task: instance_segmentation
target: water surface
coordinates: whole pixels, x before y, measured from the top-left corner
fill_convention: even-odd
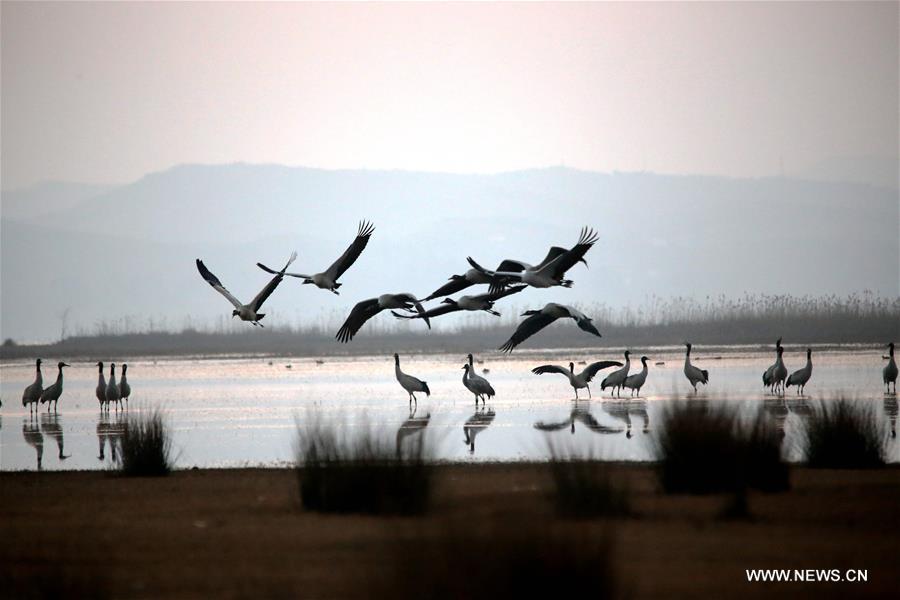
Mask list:
[[[694,395],[682,373],[683,355],[681,348],[642,349],[650,358],[650,372],[640,398],[611,398],[599,389],[602,372],[591,386],[593,399],[576,401],[566,378],[557,374],[533,375],[529,370],[538,365],[588,362],[622,358],[610,350],[530,350],[512,356],[486,355],[476,369],[490,380],[498,396],[476,410],[473,395],[461,385],[463,357],[458,355],[425,355],[402,357],[404,371],[428,382],[432,396],[419,395],[418,405],[411,413],[405,392],[395,380],[392,356],[326,357],[320,365],[313,359],[281,358],[221,358],[137,359],[128,361],[132,397],[128,412],[164,407],[173,429],[177,467],[283,466],[293,461],[296,426],[313,419],[346,427],[350,432],[373,427],[401,445],[424,433],[434,445],[436,459],[457,462],[543,460],[548,457],[548,440],[609,460],[642,461],[652,459],[653,428],[665,403]],[[32,362],[16,361],[1,364],[0,469],[99,469],[111,466],[124,417],[114,411],[102,417],[95,396],[97,369],[93,363],[71,361],[57,415],[43,412],[33,419],[21,405],[21,393],[35,376]],[[897,398],[884,393],[881,383],[882,352],[852,347],[814,351],[814,371],[805,396],[798,398],[791,388],[783,401],[763,392],[760,377],[775,355],[749,348],[732,347],[709,354],[695,348],[694,363],[710,371],[710,386],[700,388],[699,399],[737,403],[748,416],[761,406],[785,432],[786,455],[798,460],[797,434],[814,403],[842,393],[870,404],[887,429],[896,428]],[[803,367],[806,353],[797,347],[784,354],[789,371]],[[57,369],[46,360],[43,371],[46,386],[54,381]],[[890,460],[900,460],[898,443],[890,443]]]

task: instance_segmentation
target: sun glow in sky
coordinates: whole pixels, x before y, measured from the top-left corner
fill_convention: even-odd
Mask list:
[[[898,3],[663,3],[609,4],[153,3],[2,3],[2,176],[5,189],[50,179],[122,183],[178,163],[270,162],[331,168],[377,168],[469,172],[488,172],[560,164],[595,170],[640,170],[744,176],[768,175],[844,156],[896,158],[898,129]]]

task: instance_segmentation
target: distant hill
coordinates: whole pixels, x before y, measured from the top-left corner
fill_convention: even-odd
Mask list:
[[[596,173],[563,168],[538,169],[491,175],[464,175],[394,171],[332,171],[279,166],[238,164],[213,166],[185,165],[147,176],[133,183],[65,198],[33,187],[29,201],[51,207],[50,212],[3,214],[0,265],[3,337],[52,340],[60,334],[60,312],[71,306],[69,330],[132,315],[132,322],[166,318],[169,325],[182,325],[187,314],[201,323],[229,317],[229,306],[199,278],[192,261],[199,256],[239,298],[251,298],[267,279],[254,263],[280,264],[294,248],[299,251],[297,271],[321,271],[345,249],[362,218],[373,219],[377,229],[369,247],[346,277],[339,297],[290,281],[269,300],[267,326],[311,320],[332,325],[358,300],[386,292],[409,291],[425,296],[453,274],[465,271],[467,254],[490,266],[507,257],[538,262],[550,245],[572,245],[583,225],[595,227],[601,239],[588,255],[589,269],[580,266],[569,273],[576,283],[572,290],[531,290],[516,297],[516,306],[540,305],[548,301],[602,302],[614,307],[639,303],[651,296],[763,293],[841,294],[867,289],[892,297],[900,293],[900,212],[896,190],[859,184],[817,182],[780,178],[748,179],[632,173]],[[459,321],[438,321],[437,331]]]
[[[73,208],[88,199],[99,195],[116,187],[109,185],[48,181],[20,190],[3,190],[0,194],[0,216],[6,219],[15,219],[26,220],[39,218],[44,215],[59,213]]]

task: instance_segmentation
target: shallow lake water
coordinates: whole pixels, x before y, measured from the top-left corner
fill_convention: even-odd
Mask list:
[[[683,374],[683,349],[673,347],[647,349],[650,373],[639,398],[612,398],[600,389],[600,382],[611,369],[600,373],[592,384],[592,399],[581,389],[578,403],[566,378],[558,374],[533,375],[529,370],[541,364],[567,364],[609,359],[623,360],[617,350],[518,350],[514,356],[485,355],[476,367],[490,380],[498,395],[476,410],[473,395],[462,386],[463,355],[417,355],[401,357],[404,371],[429,382],[431,397],[420,394],[414,414],[409,410],[406,392],[396,383],[392,356],[324,357],[321,365],[313,358],[195,358],[127,360],[132,396],[126,415],[158,407],[164,409],[173,432],[177,468],[204,467],[279,466],[292,464],[297,427],[311,421],[335,425],[350,434],[368,427],[399,445],[425,434],[437,460],[453,462],[546,460],[550,443],[607,460],[641,461],[653,459],[653,428],[665,403],[694,395]],[[94,392],[98,373],[94,363],[75,360],[65,373],[64,390],[57,413],[46,414],[46,405],[35,418],[21,404],[22,390],[33,381],[34,367],[31,361],[8,361],[0,365],[0,470],[104,469],[112,466],[124,418],[122,413],[101,414]],[[897,396],[884,393],[880,372],[885,363],[880,350],[851,347],[813,350],[814,372],[802,398],[791,387],[783,400],[764,393],[760,374],[774,361],[774,353],[732,346],[709,354],[695,347],[693,363],[710,371],[710,386],[700,386],[699,400],[737,403],[748,416],[761,407],[785,431],[785,453],[791,460],[799,460],[798,439],[805,417],[818,401],[842,394],[869,404],[887,430],[896,430]],[[805,365],[805,351],[791,347],[784,355],[789,372]],[[43,369],[45,386],[56,380],[56,360],[46,360]],[[888,451],[891,462],[900,461],[900,444],[891,438]],[[632,362],[633,373],[641,362]]]

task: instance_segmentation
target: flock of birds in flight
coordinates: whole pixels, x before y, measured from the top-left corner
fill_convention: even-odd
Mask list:
[[[458,311],[483,311],[496,316],[495,303],[530,286],[535,288],[572,287],[573,281],[565,278],[566,273],[580,263],[588,264],[584,257],[599,238],[592,229],[584,227],[573,248],[551,247],[543,260],[535,265],[512,259],[503,260],[495,270],[488,270],[471,258],[466,258],[471,268],[461,275],[452,275],[446,283],[421,301],[412,293],[385,294],[357,302],[335,336],[340,343],[349,343],[368,321],[384,310],[389,310],[397,319],[422,319],[430,330],[430,319]],[[248,304],[241,303],[200,260],[196,259],[196,266],[203,279],[235,306],[231,315],[258,327],[265,314],[260,312],[264,303],[286,276],[301,279],[303,284],[310,284],[338,295],[341,284],[338,280],[356,261],[368,244],[375,226],[365,221],[360,224],[355,239],[340,257],[324,271],[310,275],[286,271],[297,258],[295,251],[280,271],[257,262],[258,267],[274,276]],[[533,374],[558,373],[567,377],[577,399],[579,390],[586,389],[590,399],[591,393],[589,385],[599,371],[614,367],[621,367],[601,380],[601,390],[609,389],[619,397],[624,388],[639,396],[648,374],[647,357],[641,356],[642,369],[637,373],[630,373],[630,351],[624,351],[625,362],[607,360],[594,362],[576,374],[573,362],[567,366],[543,365],[532,369]],[[602,336],[588,316],[571,306],[550,302],[540,309],[528,310],[522,314],[525,318],[499,350],[510,353],[522,343],[559,319],[571,318],[580,329],[598,337]],[[806,365],[789,375],[783,360],[784,349],[779,338],[776,343],[776,361],[763,374],[763,385],[773,393],[784,395],[786,387],[795,386],[801,395],[812,374],[812,351],[808,347]],[[109,381],[105,380],[102,362],[97,362],[99,373],[96,395],[102,411],[108,412],[111,403],[119,410],[132,394],[126,373],[128,367],[123,363],[121,377],[117,384],[114,363],[110,365]],[[44,389],[41,371],[41,359],[36,360],[36,379],[23,392],[22,404],[37,412],[39,404],[46,404],[55,410],[63,390],[63,370],[68,364],[59,361],[57,381]],[[496,394],[487,379],[475,373],[473,357],[470,353],[463,367],[463,384],[475,397],[475,406]],[[394,354],[396,379],[408,394],[410,406],[416,403],[415,393],[431,394],[427,382],[401,371],[399,354]],[[709,384],[709,372],[691,364],[692,343],[687,342],[683,372],[696,394],[698,384]],[[893,342],[889,344],[889,362],[883,369],[883,381],[889,391],[892,383],[895,395],[898,372]],[[475,285],[489,285],[487,293],[462,296],[454,300],[449,296]],[[426,310],[422,303],[444,297],[437,306]]]
[[[482,311],[499,316],[494,307],[495,303],[530,286],[535,288],[572,287],[573,281],[565,278],[567,272],[579,263],[588,264],[584,257],[599,238],[591,228],[583,227],[576,245],[570,248],[552,246],[543,260],[536,265],[513,259],[505,259],[493,270],[486,269],[471,257],[466,257],[471,268],[461,275],[452,275],[447,283],[422,300],[410,293],[385,294],[357,302],[335,336],[340,343],[349,343],[368,321],[386,309],[397,319],[422,319],[430,330],[432,318],[458,311]],[[298,256],[295,251],[280,271],[257,262],[258,267],[274,276],[251,302],[244,304],[231,293],[199,258],[195,265],[202,277],[234,306],[232,315],[259,327],[265,314],[260,312],[263,304],[286,276],[302,279],[304,284],[311,284],[336,294],[341,284],[337,281],[355,262],[366,247],[374,231],[374,225],[364,221],[360,225],[355,239],[342,255],[325,271],[311,275],[286,271]],[[624,387],[638,394],[647,377],[647,356],[641,358],[643,368],[639,373],[630,375],[630,351],[625,351],[625,364],[617,361],[601,361],[593,363],[576,375],[573,362],[568,369],[554,365],[543,365],[532,370],[534,374],[559,373],[567,376],[578,398],[578,390],[587,389],[590,398],[589,384],[599,371],[616,366],[621,367],[601,381],[601,390],[608,388],[619,395]],[[580,329],[598,337],[602,336],[588,316],[572,306],[551,302],[540,309],[527,310],[522,315],[526,318],[499,349],[503,352],[511,352],[522,343],[559,319],[572,319]],[[475,396],[476,403],[494,395],[494,391],[488,381],[475,372],[471,353],[464,367],[463,383]],[[399,355],[395,354],[395,374],[399,383],[408,393],[410,405],[416,402],[415,393],[431,394],[427,383],[401,371]],[[684,372],[695,391],[698,383],[708,384],[709,373],[690,364],[690,346],[688,342]],[[489,285],[487,293],[450,298],[451,295],[478,284]],[[444,296],[438,306],[426,310],[422,304]]]

